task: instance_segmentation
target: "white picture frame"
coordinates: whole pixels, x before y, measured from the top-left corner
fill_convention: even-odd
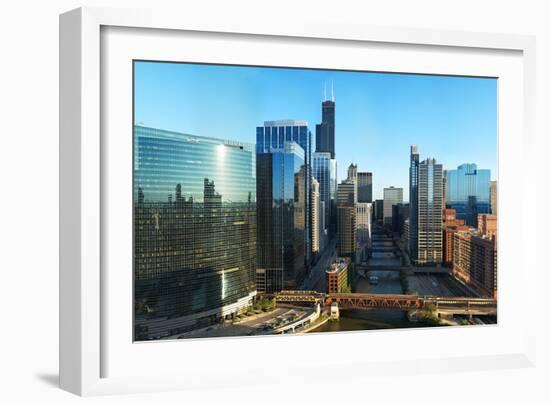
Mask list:
[[[297,24],[287,21],[254,21],[238,17],[222,20],[148,10],[124,10],[97,8],[80,8],[60,16],[60,384],[62,388],[80,395],[88,395],[152,391],[239,384],[243,385],[286,380],[299,375],[302,381],[325,376],[334,378],[337,371],[324,371],[322,367],[363,374],[429,372],[533,366],[535,329],[527,311],[518,322],[500,322],[502,310],[520,299],[535,312],[535,286],[525,285],[520,292],[511,284],[499,288],[499,293],[510,291],[509,304],[499,302],[499,326],[484,329],[437,329],[420,331],[427,342],[436,343],[447,337],[477,337],[480,330],[486,338],[511,338],[508,347],[497,346],[486,354],[473,348],[471,354],[464,354],[461,350],[401,356],[397,354],[337,357],[332,362],[314,361],[306,365],[293,358],[273,364],[277,376],[261,372],[261,365],[248,368],[256,374],[252,381],[241,376],[245,363],[235,363],[237,370],[228,374],[222,362],[216,370],[200,360],[212,362],[200,352],[207,346],[212,356],[223,357],[225,347],[242,345],[243,339],[192,341],[160,343],[132,344],[130,339],[116,340],[114,322],[126,325],[128,307],[113,308],[118,302],[109,297],[119,282],[106,271],[112,251],[105,242],[108,219],[117,216],[111,205],[112,198],[111,179],[125,175],[112,162],[108,147],[124,147],[125,143],[113,142],[113,136],[104,137],[113,130],[104,106],[117,100],[122,115],[127,112],[127,95],[123,86],[111,99],[109,81],[104,82],[105,57],[110,55],[103,34],[114,27],[126,36],[139,28],[172,34],[156,40],[165,42],[157,57],[168,56],[178,33],[192,32],[194,37],[216,33],[216,41],[225,36],[251,37],[257,45],[266,40],[275,45],[292,41],[302,47],[310,45],[312,40],[327,41],[323,46],[394,46],[397,54],[409,47],[423,56],[425,64],[412,68],[413,72],[456,74],[483,72],[483,67],[445,67],[430,51],[444,52],[449,60],[459,60],[462,51],[480,56],[493,53],[496,59],[487,59],[487,74],[501,68],[507,83],[503,90],[507,96],[518,95],[514,99],[500,103],[499,130],[511,136],[499,139],[499,161],[517,152],[521,161],[528,161],[534,154],[534,130],[533,123],[535,82],[534,65],[535,39],[529,36],[374,27],[310,20]],[[520,262],[522,276],[536,276],[535,258],[527,253],[529,224],[519,216],[511,221],[499,219],[499,229],[517,235],[499,241],[499,247],[516,244],[515,255],[499,253],[499,271],[507,266],[502,257]],[[274,355],[284,347],[297,351],[308,348],[303,337],[247,338],[251,357],[266,346]],[[340,338],[348,346],[358,345],[366,332],[314,336],[313,345]],[[156,360],[150,371],[132,372],[132,365],[109,368],[115,360],[132,363],[132,354],[140,354],[140,360]],[[418,330],[367,333],[383,344],[382,338],[394,341],[414,336]],[[499,179],[520,180],[523,188],[535,189],[535,176],[520,178],[500,164]],[[511,200],[505,185],[499,192],[499,212],[505,211],[528,196],[521,195],[518,200]],[[177,351],[189,360],[172,364],[166,358]],[[513,60],[499,62],[499,52],[514,54]],[[251,56],[242,55],[240,61],[263,58],[261,51]],[[131,228],[119,224],[114,230],[131,232]],[[216,61],[227,61],[228,55],[219,53]],[[116,69],[108,70],[108,74],[124,74]],[[108,46],[121,46],[114,39]]]

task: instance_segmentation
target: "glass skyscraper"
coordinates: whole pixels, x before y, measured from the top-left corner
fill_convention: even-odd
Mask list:
[[[418,179],[419,157],[418,149],[416,145],[411,145],[410,150],[409,184],[409,224],[408,228],[409,230],[408,245],[409,255],[413,261],[417,259],[418,253]]]
[[[170,336],[218,322],[235,314],[249,305],[256,294],[256,165],[253,145],[162,130],[134,125],[134,276],[135,340],[144,340]]]
[[[332,237],[331,229],[334,233],[334,228],[336,212],[337,171],[336,159],[331,159],[330,152],[315,152],[313,155],[313,175],[319,183],[320,200],[324,202],[325,220],[324,220],[328,236]]]
[[[365,203],[363,202],[372,203],[372,172],[357,172],[358,198],[358,202]]]
[[[295,142],[303,149],[304,157],[304,174],[306,197],[306,221],[305,244],[306,252],[305,257],[306,261],[305,263],[308,268],[311,260],[312,248],[311,242],[312,236],[311,230],[312,226],[311,219],[311,179],[312,175],[311,160],[311,133],[308,127],[308,122],[303,120],[276,120],[272,121],[265,121],[263,126],[256,127],[256,154],[270,153],[272,149],[283,149],[286,142]]]
[[[258,198],[257,209],[258,225],[257,229],[258,249],[257,287],[260,292],[276,292],[285,289],[295,289],[300,286],[306,276],[305,263],[305,248],[307,212],[305,179],[306,173],[304,150],[292,140],[284,143],[282,148],[270,148],[269,152],[257,153],[257,190]]]
[[[325,95],[322,104],[322,122],[316,125],[316,152],[329,152],[332,159],[335,159],[335,111],[334,92],[331,88],[331,100],[327,100]]]
[[[461,164],[456,170],[447,170],[446,177],[446,204],[451,208],[456,210],[456,215],[458,219],[464,219],[467,225],[473,226],[477,226],[477,214],[490,214],[490,179],[491,175],[489,169],[478,169],[476,164],[472,163]]]

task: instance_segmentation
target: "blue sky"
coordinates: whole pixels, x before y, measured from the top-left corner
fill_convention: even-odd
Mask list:
[[[360,171],[373,171],[374,198],[382,198],[383,188],[391,185],[404,188],[404,198],[408,198],[408,169],[410,144],[418,144],[421,160],[431,156],[443,164],[445,169],[452,169],[465,162],[477,163],[479,168],[491,169],[492,180],[497,177],[497,79],[421,75],[252,67],[222,66],[173,63],[135,62],[135,123],[153,127],[198,135],[237,140],[251,143],[255,143],[255,128],[266,120],[292,119],[307,120],[315,142],[315,124],[320,123],[323,88],[326,82],[328,96],[333,82],[336,107],[336,155],[339,179],[343,179],[351,162],[357,163]]]

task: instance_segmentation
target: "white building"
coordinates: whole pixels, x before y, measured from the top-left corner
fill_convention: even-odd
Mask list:
[[[320,240],[320,213],[321,215],[320,206],[320,189],[319,182],[314,178],[312,178],[311,204],[312,224],[312,251],[314,254],[319,253],[321,249]]]

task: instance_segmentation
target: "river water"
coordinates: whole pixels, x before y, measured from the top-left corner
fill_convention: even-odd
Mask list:
[[[329,321],[311,332],[325,332],[401,328],[422,327],[426,324],[410,322],[409,321],[405,312],[389,310],[377,310],[373,311],[357,310],[340,310],[340,319],[337,321]],[[379,276],[379,280],[378,284],[374,285],[369,284],[368,280],[364,278],[360,278],[357,282],[355,288],[355,293],[402,294],[403,292],[399,276],[399,272],[393,271],[371,271],[369,275]],[[387,250],[388,246],[394,245],[390,238],[379,235],[373,242],[373,249],[372,256],[368,263],[372,265],[400,265],[400,259],[396,257],[394,253]]]

